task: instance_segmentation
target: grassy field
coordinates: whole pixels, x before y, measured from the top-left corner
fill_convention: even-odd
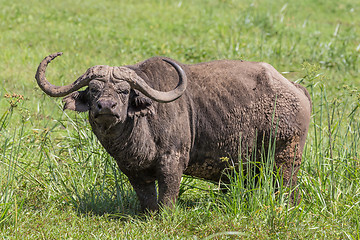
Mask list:
[[[0,239],[180,239],[360,239],[360,53],[360,7],[357,0],[308,0],[298,1],[242,0],[176,1],[156,0],[132,1],[76,0],[48,1],[0,0],[0,83]],[[194,63],[224,58],[269,62],[289,79],[306,86],[313,99],[313,114],[300,172],[298,188],[302,195],[302,202],[296,208],[286,205],[287,193],[274,194],[271,174],[260,175],[260,185],[243,187],[241,173],[229,187],[232,191],[226,193],[218,192],[216,184],[184,177],[177,206],[173,211],[164,211],[158,215],[141,215],[136,197],[125,176],[117,170],[115,163],[102,148],[91,131],[86,115],[62,111],[62,100],[48,97],[37,87],[34,77],[38,64],[46,56],[59,50],[65,54],[50,65],[47,77],[55,85],[71,83],[91,66],[101,64],[116,66],[134,63],[156,55],[167,56],[186,63]]]

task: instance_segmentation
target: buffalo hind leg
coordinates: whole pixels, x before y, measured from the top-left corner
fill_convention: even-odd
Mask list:
[[[298,189],[294,189],[297,187],[297,176],[301,163],[303,148],[303,144],[300,143],[300,139],[298,136],[294,136],[292,139],[284,141],[278,141],[276,146],[275,157],[275,161],[276,167],[282,177],[282,184],[284,188],[289,188],[290,192],[291,192],[290,199],[291,204],[297,205],[299,203],[300,199],[299,193]]]

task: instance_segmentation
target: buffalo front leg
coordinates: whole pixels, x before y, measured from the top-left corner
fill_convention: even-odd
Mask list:
[[[129,178],[130,182],[132,185],[136,193],[139,200],[141,206],[141,210],[144,212],[149,211],[156,211],[158,210],[157,199],[156,188],[155,181],[148,182],[144,182],[139,179],[135,179]]]
[[[169,208],[173,208],[179,193],[181,178],[183,173],[184,165],[181,157],[177,153],[172,155],[164,155],[161,160],[160,163],[158,177],[159,197],[158,202],[161,207]]]

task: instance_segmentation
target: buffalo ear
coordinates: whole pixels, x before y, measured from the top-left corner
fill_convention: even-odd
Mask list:
[[[89,105],[88,92],[88,87],[86,90],[82,91],[78,91],[74,92],[69,95],[65,97],[64,97],[62,101],[65,103],[63,108],[64,110],[67,109],[79,112],[84,112],[89,110],[90,109]]]
[[[150,115],[154,114],[154,109],[152,100],[149,98],[140,93],[136,90],[131,90],[130,97],[128,112],[128,116],[132,118],[135,116],[140,117],[138,116],[143,116]]]

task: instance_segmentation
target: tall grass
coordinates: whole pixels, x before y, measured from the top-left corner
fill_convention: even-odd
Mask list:
[[[360,210],[359,159],[360,126],[358,109],[359,101],[359,96],[356,88],[348,90],[349,86],[344,86],[343,94],[330,98],[327,92],[326,77],[317,74],[313,74],[304,79],[311,91],[312,97],[317,104],[313,104],[313,118],[311,126],[313,129],[313,134],[308,137],[304,159],[302,175],[302,184],[303,194],[307,195],[306,203],[311,203],[314,211],[321,215],[327,216],[339,224],[339,227],[345,226],[349,223],[353,224],[353,231],[343,229],[345,234],[354,238],[359,238],[359,220],[356,213]]]
[[[105,214],[115,215],[134,214],[138,208],[135,194],[123,173],[119,172],[115,162],[101,146],[87,125],[87,118],[84,114],[73,120],[65,113],[66,120],[61,120],[56,123],[66,127],[68,133],[59,142],[56,140],[51,142],[49,146],[58,145],[58,149],[43,149],[42,153],[49,168],[49,174],[51,174],[53,190],[61,194],[66,192],[64,200],[80,212],[102,215]]]
[[[21,210],[23,201],[17,197],[14,189],[16,186],[16,177],[18,170],[18,164],[21,153],[20,145],[21,141],[18,140],[23,137],[24,131],[24,124],[20,125],[20,129],[16,129],[12,132],[7,132],[7,127],[11,121],[11,117],[14,110],[23,99],[23,96],[15,94],[13,95],[4,95],[8,100],[9,106],[2,114],[0,121],[0,135],[3,139],[2,144],[0,148],[1,152],[0,165],[0,176],[5,176],[0,178],[0,228],[5,221],[15,221],[15,226],[17,223],[17,217]],[[11,211],[15,213],[12,219],[10,216],[9,211]]]

